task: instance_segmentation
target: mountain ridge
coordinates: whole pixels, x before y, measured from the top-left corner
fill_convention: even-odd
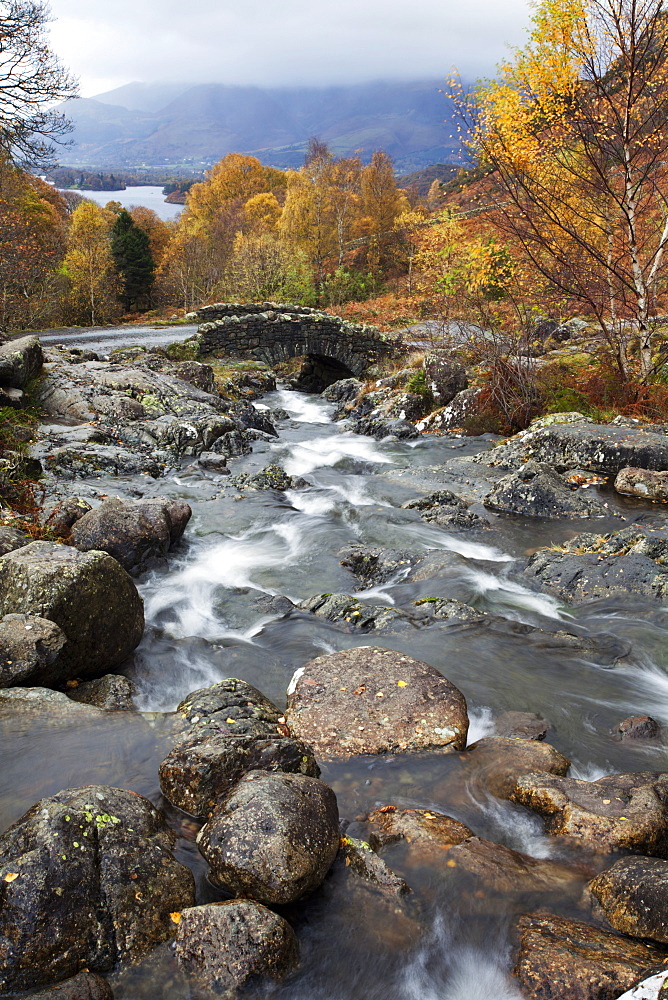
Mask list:
[[[408,172],[435,162],[458,162],[459,144],[450,135],[447,119],[451,116],[451,105],[440,89],[439,80],[404,83],[378,81],[371,83],[344,86],[267,88],[213,84],[129,84],[91,98],[79,98],[60,106],[74,124],[73,143],[59,154],[60,165],[114,169],[144,166],[180,166],[207,168],[231,151],[257,156],[264,164],[285,168],[300,166],[310,137],[315,136],[328,143],[335,155],[359,155],[367,161],[375,149],[383,148],[394,158],[398,170]]]

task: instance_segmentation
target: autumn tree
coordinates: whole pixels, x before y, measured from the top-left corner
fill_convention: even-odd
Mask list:
[[[225,275],[225,290],[230,297],[248,301],[281,301],[312,305],[315,300],[312,275],[306,254],[291,247],[274,234],[269,233],[244,235],[240,232],[235,239],[234,250]]]
[[[652,317],[657,311],[666,279],[668,226],[668,25],[661,0],[540,0],[527,45],[501,67],[498,79],[480,86],[465,103],[473,133],[471,145],[481,164],[493,167],[498,209],[490,218],[557,294],[583,306],[595,316],[615,352],[620,371],[627,378],[632,371],[627,351],[630,331],[637,335],[640,377],[647,382],[652,374]]]
[[[280,234],[288,242],[306,252],[312,264],[318,282],[323,281],[325,260],[336,249],[336,233],[332,210],[332,194],[330,181],[333,157],[327,146],[315,140],[311,140],[304,165],[299,171],[287,171],[287,195],[279,227]]]
[[[47,5],[39,0],[0,0],[0,148],[16,161],[24,165],[43,164],[51,160],[54,150],[53,141],[60,142],[71,128],[69,121],[55,106],[57,102],[76,97],[78,86],[48,47],[46,36],[46,26],[49,18]]]
[[[71,282],[74,293],[86,303],[90,324],[94,325],[99,318],[100,304],[108,300],[114,265],[110,242],[110,221],[109,214],[94,202],[85,200],[78,205],[72,214],[68,238],[68,247],[64,263],[64,270]]]
[[[402,211],[410,211],[410,204],[397,187],[392,161],[388,154],[381,150],[374,152],[370,163],[362,169],[361,182],[362,209],[364,217],[364,226],[369,237],[369,251],[366,257],[370,266],[375,272],[381,270],[388,262],[392,247],[396,245],[395,221]]]
[[[145,206],[134,206],[129,210],[133,221],[138,228],[147,233],[151,253],[156,269],[160,265],[164,256],[172,234],[172,230],[169,224],[160,218],[155,211]]]

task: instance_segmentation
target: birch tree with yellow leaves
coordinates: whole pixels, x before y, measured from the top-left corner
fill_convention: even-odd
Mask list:
[[[619,368],[625,379],[637,374],[646,384],[653,375],[652,319],[659,309],[666,282],[668,231],[668,22],[661,0],[542,0],[537,4],[527,45],[502,66],[496,80],[484,83],[460,101],[471,130],[470,146],[480,162],[494,169],[497,208],[490,218],[557,293],[583,305],[595,317],[614,351]],[[637,361],[629,354],[629,344],[637,339]]]

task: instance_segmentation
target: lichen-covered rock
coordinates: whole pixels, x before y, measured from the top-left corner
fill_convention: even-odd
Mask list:
[[[420,431],[438,431],[445,432],[455,430],[462,430],[471,419],[477,416],[480,410],[482,389],[475,387],[471,387],[458,392],[447,405],[434,411],[415,424],[416,428]]]
[[[664,502],[668,500],[668,471],[652,471],[647,469],[626,467],[622,469],[618,474],[615,480],[614,487],[618,493],[658,502]]]
[[[310,747],[301,741],[277,735],[265,738],[255,735],[233,735],[228,732],[221,732],[213,716],[195,726],[181,737],[161,764],[159,770],[161,791],[171,803],[191,815],[207,816],[241,778],[250,771],[284,772],[297,773],[318,777],[320,772]]]
[[[29,544],[33,539],[15,528],[8,526],[0,526],[0,556]]]
[[[518,778],[508,798],[537,812],[545,818],[547,834],[576,838],[597,850],[625,850],[661,857],[668,857],[668,775],[655,772],[638,772],[607,776],[591,782],[548,774],[525,774]]]
[[[319,757],[327,757],[442,749],[464,749],[468,727],[466,703],[462,693],[431,665],[397,652],[376,647],[359,647],[318,657],[301,667],[292,679],[288,692],[286,723],[293,735],[310,743]]]
[[[613,1000],[636,983],[646,971],[665,958],[665,953],[650,945],[629,940],[577,921],[539,913],[522,916],[518,922],[519,953],[514,971],[527,1000]]]
[[[286,490],[295,488],[295,479],[287,474],[279,465],[271,464],[255,474],[247,473],[234,477],[231,481],[237,488],[259,490],[271,489],[282,492]]]
[[[322,394],[324,398],[331,402],[345,403],[356,399],[363,388],[363,382],[353,378],[343,379],[331,384],[323,390]]]
[[[623,934],[668,944],[668,861],[655,858],[627,857],[619,860],[589,883],[589,887],[610,925]]]
[[[536,714],[517,711],[506,711],[495,717],[494,722],[495,735],[511,739],[539,741],[544,739],[550,726],[546,720]]]
[[[574,490],[564,479],[547,464],[529,461],[516,472],[502,478],[484,499],[485,506],[497,512],[520,515],[525,517],[562,518],[602,516],[607,513],[605,506],[594,497]]]
[[[21,614],[7,614],[0,621],[0,688],[23,685],[42,685],[55,686],[68,680],[72,673],[67,669],[59,666],[58,657],[66,641],[65,635],[55,623],[37,616]]]
[[[66,790],[40,801],[0,837],[0,991],[29,989],[57,982],[86,968],[93,972],[109,972],[118,962],[135,961],[174,933],[170,914],[194,903],[194,885],[191,873],[175,861],[171,851],[175,839],[159,812],[142,796],[123,790],[96,785]]]
[[[485,463],[505,465],[516,469],[530,459],[546,463],[559,471],[580,468],[616,475],[625,467],[659,470],[665,469],[668,464],[668,438],[665,434],[619,426],[595,424],[581,414],[553,414],[532,422],[528,429],[517,434],[506,443],[479,457]]]
[[[346,836],[341,837],[340,856],[345,864],[358,876],[383,890],[396,895],[403,895],[411,891],[406,882],[394,873],[376,853],[369,843],[359,839]]]
[[[465,367],[458,358],[456,352],[448,350],[430,350],[424,355],[423,368],[426,383],[432,393],[437,406],[443,406],[451,402],[457,394],[468,388],[468,379]]]
[[[71,528],[71,539],[75,547],[81,551],[97,550],[106,552],[119,562],[127,572],[137,574],[146,569],[152,559],[164,556],[183,534],[192,514],[190,506],[183,501],[156,498],[131,501],[109,499],[74,522]]]
[[[358,434],[373,437],[378,440],[382,440],[387,437],[395,437],[400,440],[413,440],[419,437],[419,432],[414,425],[407,420],[402,418],[379,417],[371,416],[358,419],[351,422],[351,430]]]
[[[135,711],[134,699],[139,693],[136,685],[128,678],[121,675],[108,674],[100,678],[80,683],[76,687],[68,689],[68,697],[76,702],[90,705],[108,711]]]
[[[40,341],[36,336],[28,336],[13,340],[0,345],[0,385],[19,389],[23,389],[30,378],[38,374],[42,367],[44,359]]]
[[[177,709],[192,726],[210,718],[220,730],[235,735],[250,735],[275,736],[278,732],[278,721],[281,714],[278,708],[255,687],[238,678],[227,678],[209,687],[198,689],[188,694],[179,705]]]
[[[290,903],[311,892],[321,884],[337,853],[340,840],[338,810],[334,792],[318,779],[302,775],[254,771],[245,775],[201,830],[197,839],[198,846],[211,868],[212,878],[230,891],[271,905]]]
[[[280,982],[297,967],[299,958],[298,942],[293,930],[284,918],[252,900],[239,899],[220,903],[213,903],[184,910],[181,914],[176,941],[176,957],[183,968],[198,984],[215,995],[232,999],[244,985],[265,978]]]
[[[132,580],[113,558],[99,551],[83,553],[69,547],[50,542],[35,542],[0,557],[0,614],[28,614],[46,618],[60,627],[67,640],[58,655],[58,667],[82,677],[89,677],[108,672],[123,661],[141,640],[144,624],[143,603]]]

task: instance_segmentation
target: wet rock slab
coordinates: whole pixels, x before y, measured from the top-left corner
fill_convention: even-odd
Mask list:
[[[528,1000],[613,1000],[636,983],[644,973],[666,957],[664,952],[650,945],[627,939],[580,922],[544,914],[530,914],[520,918],[517,925],[519,953],[514,972]]]
[[[197,839],[198,847],[210,865],[213,880],[233,892],[271,905],[290,903],[310,893],[322,883],[339,849],[339,822],[336,798],[330,787],[316,779],[302,775],[254,771],[245,775],[201,830]]]
[[[175,861],[171,851],[175,839],[159,812],[141,795],[100,785],[67,790],[39,802],[0,837],[0,991],[28,989],[59,981],[86,968],[94,972],[108,972],[119,962],[134,961],[174,933],[170,914],[194,903],[194,885],[191,873]]]
[[[80,683],[75,688],[68,688],[68,697],[76,702],[93,706],[106,711],[135,711],[134,699],[139,693],[137,686],[129,679],[121,675],[108,674],[100,678]]]
[[[547,834],[576,838],[597,850],[626,850],[659,857],[668,857],[668,775],[657,772],[637,772],[607,776],[592,782],[546,774],[526,774],[518,778],[508,797],[513,801],[535,811],[545,817]]]
[[[561,776],[565,775],[571,762],[555,748],[546,743],[533,740],[520,740],[499,736],[490,736],[480,740],[468,748],[462,757],[463,762],[470,768],[474,780],[498,797],[508,799],[514,794],[520,777],[530,772]]]
[[[85,970],[71,978],[46,989],[30,993],[26,1000],[113,1000],[114,995],[110,986],[105,978]]]
[[[284,918],[252,900],[239,899],[226,902],[208,904],[187,909],[181,912],[176,943],[176,957],[183,968],[202,988],[217,996],[232,998],[247,984],[258,985],[261,979],[282,980],[297,967],[299,959],[298,942],[293,930]]]
[[[342,836],[341,841],[340,854],[345,865],[351,869],[360,878],[392,894],[403,895],[411,891],[406,882],[394,873],[376,853],[369,843],[349,836]]]
[[[446,848],[462,842],[472,836],[473,832],[464,824],[444,814],[424,809],[401,809],[395,806],[386,806],[371,812],[366,819],[370,826],[369,843],[376,850],[405,839],[413,845],[434,846],[438,848]]]
[[[364,603],[352,595],[346,594],[321,594],[308,599],[298,604],[299,608],[343,627],[348,631],[373,632],[382,632],[395,631],[411,626],[411,618],[405,613],[393,607]]]
[[[70,671],[66,668],[59,669],[57,665],[58,656],[66,642],[66,637],[60,628],[54,623],[38,616],[19,614],[9,614],[0,619],[0,689],[21,684],[38,685],[56,685],[65,681],[71,676]]]
[[[656,502],[668,502],[668,471],[653,471],[629,467],[621,470],[615,479],[614,488],[618,493]]]
[[[318,757],[335,757],[364,754],[443,749],[463,749],[469,724],[465,699],[459,690],[430,665],[400,653],[375,647],[359,647],[316,658],[298,670],[291,681],[285,718],[291,734],[309,743]]]

